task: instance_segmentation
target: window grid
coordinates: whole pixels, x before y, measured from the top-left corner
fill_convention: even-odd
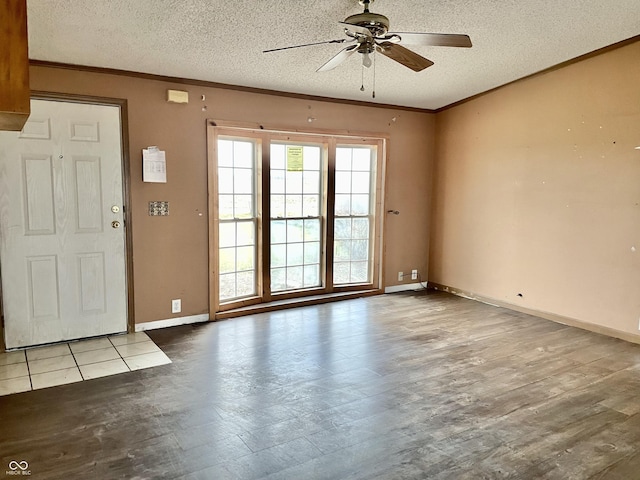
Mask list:
[[[371,214],[372,148],[352,147],[337,147],[336,152],[336,182],[334,232],[334,252],[333,279],[334,285],[342,285],[366,283],[371,282],[370,242],[373,219]]]
[[[219,298],[222,303],[256,294],[256,258],[257,248],[256,235],[257,227],[255,211],[255,152],[254,142],[249,141],[218,139],[218,154],[219,246]]]

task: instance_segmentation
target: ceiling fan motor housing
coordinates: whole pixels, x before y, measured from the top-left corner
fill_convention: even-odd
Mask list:
[[[383,36],[389,30],[389,20],[386,16],[379,14],[368,12],[352,15],[346,18],[344,22],[350,24],[366,28],[370,31],[373,37]]]

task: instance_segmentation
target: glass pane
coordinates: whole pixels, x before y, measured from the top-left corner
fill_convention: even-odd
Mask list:
[[[352,198],[351,215],[369,215],[369,195],[353,195]]]
[[[320,286],[319,265],[305,265],[304,268],[304,287]]]
[[[368,172],[352,172],[352,193],[363,193],[368,194],[370,191],[370,176]]]
[[[304,238],[303,220],[287,220],[287,242],[290,243],[302,242]]]
[[[236,283],[235,276],[236,278],[235,272],[230,274],[219,275],[219,292],[220,300],[223,301],[235,297]]]
[[[334,263],[334,284],[344,284],[350,282],[350,263]]]
[[[236,242],[236,230],[235,223],[219,223],[219,247],[221,248],[235,246]]]
[[[287,233],[286,222],[285,220],[271,220],[271,230],[270,234],[271,238],[271,243],[286,243],[286,237]]]
[[[286,289],[286,268],[277,268],[271,270],[271,291],[280,291]]]
[[[252,195],[234,195],[234,214],[235,218],[251,218],[253,215],[253,200]]]
[[[233,193],[233,169],[229,168],[218,168],[218,193]]]
[[[353,148],[353,160],[352,169],[355,171],[370,171],[371,167],[371,149],[367,148]]]
[[[297,217],[303,217],[303,212],[302,195],[286,195],[286,218]]]
[[[304,263],[307,264],[319,263],[320,259],[320,242],[309,242],[304,244]]]
[[[219,219],[234,219],[234,202],[233,195],[219,195]]]
[[[368,262],[355,262],[351,263],[351,276],[350,281],[354,283],[364,283],[369,282],[368,273]]]
[[[304,241],[308,242],[309,241],[320,241],[320,219],[314,219],[312,220],[304,220]]]
[[[240,169],[236,168],[234,171],[233,183],[234,187],[234,193],[239,194],[251,194],[253,191],[253,171],[249,169]]]
[[[351,196],[347,194],[335,194],[335,214],[339,216],[347,216],[351,214]]]
[[[229,140],[218,140],[218,166],[225,166],[229,167],[233,166],[233,142]]]
[[[351,150],[353,149],[347,148],[336,148],[336,170],[344,170],[351,171]]]
[[[254,150],[252,142],[234,141],[234,166],[244,168],[253,168],[253,152]]]
[[[336,240],[334,243],[334,260],[337,262],[342,261],[346,261],[350,260],[351,252],[351,240]]]
[[[303,171],[303,193],[308,194],[320,194],[320,173],[316,171]]]
[[[304,243],[287,243],[287,266],[298,265],[302,265],[304,256]]]
[[[240,271],[247,270],[251,270],[255,269],[255,264],[254,259],[255,255],[255,251],[254,247],[237,247],[237,270]]]
[[[286,245],[282,244],[277,245],[271,245],[271,267],[282,267],[286,266]]]
[[[298,289],[304,287],[303,278],[303,266],[297,266],[293,267],[287,267],[287,289]]]
[[[360,261],[368,259],[368,240],[352,240],[351,261]]]
[[[303,167],[305,171],[312,170],[320,170],[320,155],[321,151],[320,147],[312,146],[303,146]]]
[[[319,199],[317,195],[303,195],[303,209],[302,216],[307,217],[311,216],[316,217],[320,215],[320,210]]]
[[[286,194],[302,194],[303,175],[303,171],[286,171]]]
[[[220,273],[227,273],[235,271],[235,260],[236,248],[224,248],[219,250],[219,265]]]
[[[369,225],[369,218],[354,218],[352,222],[352,238],[364,239],[368,239],[370,234]]]
[[[343,171],[336,171],[335,177],[336,181],[336,185],[335,188],[337,193],[351,193],[351,187],[352,189],[351,180],[351,172]]]
[[[339,239],[350,239],[352,235],[351,218],[336,218],[335,221],[334,234],[334,238]]]
[[[285,218],[285,195],[271,195],[271,200],[270,207],[271,210],[270,214],[271,218]]]
[[[253,222],[239,222],[237,225],[237,239],[236,241],[238,246],[251,245],[255,245],[255,230]]]
[[[254,220],[255,212],[255,142],[248,140],[220,140],[218,144],[219,220],[218,257],[220,275],[218,285],[220,301],[228,302],[240,297],[256,294],[256,224]],[[237,219],[247,219],[242,222]]]
[[[240,272],[237,273],[237,289],[236,296],[249,296],[255,294],[255,271],[251,270],[250,271]]]
[[[282,170],[271,170],[271,194],[285,194],[285,172]]]
[[[270,165],[272,169],[278,169],[283,170],[286,168],[285,161],[285,146],[280,144],[272,144],[270,151],[271,156],[270,161]]]

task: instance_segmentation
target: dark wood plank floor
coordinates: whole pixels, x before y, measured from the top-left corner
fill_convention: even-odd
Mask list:
[[[171,365],[0,398],[0,477],[10,461],[27,461],[33,479],[83,478],[102,479],[393,479],[640,479],[640,346],[439,292],[377,296],[211,323],[148,332],[173,361]]]

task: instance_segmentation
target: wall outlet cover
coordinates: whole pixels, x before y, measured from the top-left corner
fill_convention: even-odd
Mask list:
[[[181,311],[181,299],[174,299],[171,304],[172,308],[172,313],[180,313]]]

